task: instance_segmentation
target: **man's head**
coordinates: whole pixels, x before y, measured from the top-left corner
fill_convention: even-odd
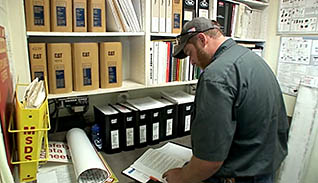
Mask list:
[[[173,57],[179,58],[181,59],[187,57],[185,56],[190,56],[190,60],[192,64],[196,64],[198,66],[203,69],[208,65],[211,59],[218,47],[225,39],[220,29],[219,25],[216,21],[212,21],[202,17],[193,19],[192,21],[186,23],[183,27],[181,34],[177,38],[177,44],[174,50]]]

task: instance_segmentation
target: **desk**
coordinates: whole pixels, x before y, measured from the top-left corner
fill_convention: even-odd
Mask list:
[[[124,151],[119,153],[111,154],[107,154],[103,152],[102,153],[103,156],[106,161],[109,165],[116,176],[119,180],[120,183],[132,183],[137,182],[127,176],[123,175],[121,172],[125,169],[127,168],[137,159],[148,149],[151,148],[157,148],[162,146],[169,141],[181,144],[186,146],[191,147],[191,140],[190,135],[182,137],[181,137],[161,142],[158,144],[154,145],[150,145],[146,147],[142,148],[138,148],[134,150],[128,151]]]

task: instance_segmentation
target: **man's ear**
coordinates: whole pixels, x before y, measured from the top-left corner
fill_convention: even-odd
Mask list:
[[[207,37],[204,33],[199,33],[198,36],[199,43],[200,43],[203,48],[206,44],[207,45],[208,42]]]

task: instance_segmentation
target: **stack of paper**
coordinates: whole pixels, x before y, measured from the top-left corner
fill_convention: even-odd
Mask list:
[[[46,97],[44,82],[42,79],[40,82],[38,78],[37,78],[33,80],[31,84],[29,84],[25,91],[23,98],[23,104],[25,108],[39,108],[44,101]]]
[[[162,96],[168,100],[174,103],[178,104],[182,104],[187,103],[194,102],[194,95],[189,94],[182,91],[174,91],[176,92],[169,93],[165,92],[161,92]]]

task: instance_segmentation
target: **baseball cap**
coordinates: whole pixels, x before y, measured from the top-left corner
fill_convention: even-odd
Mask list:
[[[177,36],[177,44],[174,49],[173,56],[173,57],[181,59],[185,58],[187,56],[184,52],[183,50],[189,39],[196,35],[196,34],[207,31],[211,29],[218,28],[219,30],[219,26],[213,24],[212,22],[213,21],[203,17],[197,17],[190,21],[185,24],[182,29],[181,34]]]

